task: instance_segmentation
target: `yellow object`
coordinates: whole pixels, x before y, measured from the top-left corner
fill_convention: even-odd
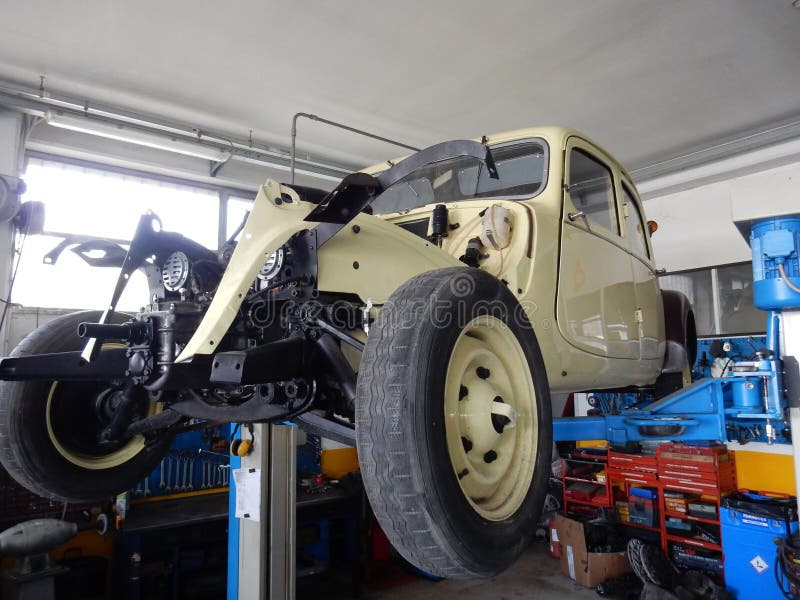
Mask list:
[[[609,444],[607,440],[580,440],[576,442],[576,448],[608,448]]]
[[[323,475],[330,479],[338,479],[353,471],[358,470],[359,466],[356,449],[354,448],[336,448],[338,449],[323,450],[321,454],[320,464]]]
[[[230,445],[230,454],[241,457],[247,456],[252,451],[253,441],[251,440],[238,439],[234,439]]]
[[[736,450],[735,455],[737,482],[739,488],[761,491],[794,495],[796,491],[794,473],[793,460],[791,455],[777,454],[750,451]]]

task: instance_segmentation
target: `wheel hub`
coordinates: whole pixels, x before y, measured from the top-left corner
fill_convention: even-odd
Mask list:
[[[512,405],[505,403],[498,389],[492,384],[490,379],[475,379],[464,382],[467,393],[458,404],[458,415],[462,437],[470,441],[473,451],[483,454],[494,449],[503,433],[514,427],[516,419],[516,412]]]
[[[501,520],[511,515],[521,503],[530,486],[535,460],[537,434],[535,418],[535,397],[532,378],[524,352],[508,326],[493,317],[481,317],[468,324],[455,344],[448,369],[445,387],[445,423],[451,462],[463,493],[475,510],[487,519]]]

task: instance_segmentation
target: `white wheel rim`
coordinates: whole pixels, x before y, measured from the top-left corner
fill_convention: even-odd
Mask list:
[[[527,359],[515,335],[507,325],[493,316],[482,316],[474,319],[464,328],[454,346],[446,376],[444,402],[445,428],[450,460],[463,494],[475,511],[487,520],[501,521],[510,517],[517,511],[528,493],[534,473],[538,440],[537,400]]]
[[[95,455],[79,452],[68,448],[62,444],[56,435],[51,422],[51,403],[60,382],[54,381],[49,391],[46,407],[46,423],[49,437],[51,442],[60,455],[77,466],[90,470],[100,470],[113,468],[122,465],[135,457],[145,447],[145,441],[142,435],[135,436],[121,447],[107,454]],[[155,414],[155,405],[151,403],[149,414]]]
[[[98,455],[87,454],[66,447],[57,437],[51,421],[52,403],[57,388],[60,382],[54,381],[49,389],[46,405],[46,425],[50,441],[61,456],[73,464],[88,470],[101,470],[114,468],[128,462],[144,449],[145,445],[144,436],[140,435],[134,437],[122,446],[106,454]],[[148,411],[148,417],[160,411],[161,405],[151,402]],[[107,343],[102,346],[106,348],[123,347],[119,344]]]

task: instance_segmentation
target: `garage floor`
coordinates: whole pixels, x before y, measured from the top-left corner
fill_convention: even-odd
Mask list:
[[[562,600],[568,599],[597,599],[598,597],[593,590],[577,585],[560,572],[559,561],[549,556],[547,546],[541,543],[534,543],[514,566],[494,579],[469,581],[449,580],[437,582],[419,580],[389,590],[379,591],[366,590],[363,596],[364,600],[406,600],[410,598],[427,598],[468,600],[492,598],[497,600],[515,598],[526,598]]]

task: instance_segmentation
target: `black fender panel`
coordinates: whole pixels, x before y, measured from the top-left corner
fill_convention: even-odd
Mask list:
[[[662,373],[680,373],[687,361],[690,367],[695,363],[697,351],[697,335],[694,314],[688,297],[680,292],[669,290],[661,290],[664,308],[664,315],[667,346]]]

